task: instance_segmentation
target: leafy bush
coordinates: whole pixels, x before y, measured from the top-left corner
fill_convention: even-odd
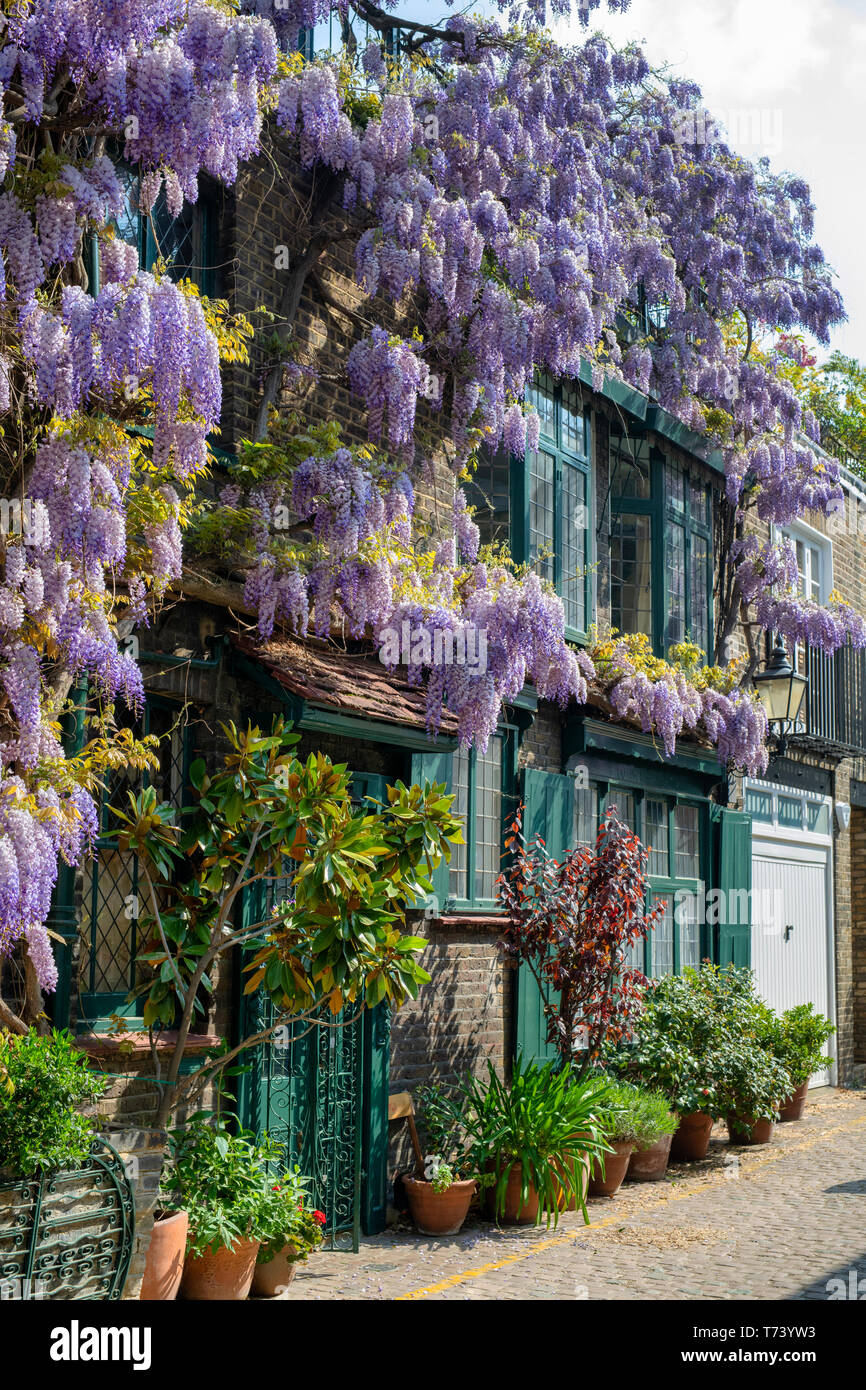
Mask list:
[[[753,972],[729,965],[722,968],[706,963],[699,969],[687,967],[680,976],[667,975],[647,987],[634,1045],[609,1054],[606,1065],[623,1077],[662,1091],[679,1115],[702,1110],[717,1119],[732,1108],[732,1086],[743,1085],[745,1098],[753,1094],[750,1073],[753,1079],[755,1099],[762,1100],[774,1078],[765,1068],[766,1052],[759,1037],[767,1007],[756,993]]]
[[[70,1034],[57,1031],[43,1037],[33,1031],[21,1036],[0,1032],[0,1167],[8,1167],[23,1177],[42,1169],[77,1167],[87,1159],[96,1129],[95,1121],[79,1113],[79,1107],[95,1100],[104,1090],[108,1082],[89,1071],[86,1056],[75,1048]]]
[[[792,1091],[790,1074],[783,1064],[751,1037],[734,1037],[719,1055],[717,1075],[717,1095],[724,1112],[740,1119],[745,1127],[750,1127],[758,1120],[778,1120],[780,1105]]]
[[[188,1252],[198,1255],[224,1247],[232,1250],[239,1241],[272,1236],[271,1218],[276,1204],[273,1200],[274,1180],[267,1167],[279,1159],[283,1147],[269,1139],[259,1142],[247,1131],[230,1135],[222,1124],[195,1117],[185,1128],[170,1135],[171,1164],[163,1184],[189,1216]]]
[[[476,1171],[495,1174],[495,1209],[498,1219],[503,1214],[510,1167],[518,1163],[521,1170],[521,1201],[526,1203],[531,1186],[539,1195],[538,1223],[543,1210],[555,1226],[560,1206],[574,1198],[588,1223],[583,1156],[602,1158],[610,1149],[601,1116],[608,1097],[609,1083],[595,1076],[578,1080],[569,1067],[558,1069],[552,1061],[541,1067],[534,1063],[525,1065],[520,1057],[514,1063],[511,1086],[505,1084],[489,1062],[487,1080],[467,1076],[460,1088],[461,1118]]]
[[[652,1090],[623,1081],[613,1081],[610,1086],[610,1095],[603,1116],[603,1122],[611,1140],[634,1143],[638,1150],[649,1147],[665,1134],[672,1134],[676,1130],[679,1117],[672,1112],[666,1097],[661,1091]]]
[[[826,1066],[830,1060],[824,1052],[826,1044],[836,1031],[834,1025],[824,1016],[816,1011],[812,1003],[795,1006],[780,1015],[767,1008],[758,1033],[760,1041],[787,1069],[790,1074],[793,1089],[797,1088]]]

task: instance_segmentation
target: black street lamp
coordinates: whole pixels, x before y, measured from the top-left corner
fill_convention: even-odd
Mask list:
[[[800,714],[808,683],[808,677],[797,672],[789,660],[781,639],[777,637],[768,663],[765,669],[756,673],[753,678],[755,686],[765,710],[770,726],[777,726],[780,752],[784,750],[787,733],[795,726]]]

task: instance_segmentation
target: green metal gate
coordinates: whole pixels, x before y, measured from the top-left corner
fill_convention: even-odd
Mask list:
[[[318,1017],[280,1026],[271,1038],[244,1054],[243,1069],[238,1078],[238,1112],[241,1123],[261,1137],[265,1132],[284,1146],[282,1168],[297,1167],[312,1180],[311,1195],[316,1207],[326,1215],[325,1243],[328,1248],[358,1251],[361,1230],[368,1234],[384,1230],[386,1207],[390,1014],[386,1005],[360,1011],[351,1005],[335,1018],[326,1007]],[[240,992],[240,1036],[251,1037],[271,1026],[274,1018],[271,1002],[264,990],[245,996]],[[250,902],[251,921],[262,919],[260,910]]]

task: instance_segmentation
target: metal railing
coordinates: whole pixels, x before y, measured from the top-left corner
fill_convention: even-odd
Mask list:
[[[831,657],[811,648],[805,652],[805,672],[809,676],[804,708],[796,732],[828,744],[866,751],[866,651],[844,646]]]

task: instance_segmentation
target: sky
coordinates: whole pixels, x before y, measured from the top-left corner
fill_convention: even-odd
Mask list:
[[[767,154],[773,167],[798,173],[809,183],[816,209],[815,237],[837,275],[849,320],[832,331],[831,347],[866,361],[866,37],[866,0],[678,0],[634,0],[625,16],[596,11],[592,23],[618,44],[638,38],[653,65],[666,62],[701,86],[706,107],[729,131],[732,147],[752,157]],[[574,22],[554,26],[562,43],[581,42],[581,28]]]
[[[866,362],[866,53],[866,0],[633,0],[626,15],[609,14],[605,4],[593,13],[590,28],[602,30],[617,44],[639,39],[653,66],[666,63],[701,86],[706,107],[728,131],[730,146],[751,157],[767,154],[774,169],[795,172],[809,182],[816,208],[815,237],[837,275],[849,319],[832,331],[830,346]],[[434,22],[457,10],[493,10],[490,0],[456,4],[452,11],[440,0],[405,0],[394,7],[397,12]],[[583,42],[587,32],[574,20],[555,23],[554,32],[563,44]]]

